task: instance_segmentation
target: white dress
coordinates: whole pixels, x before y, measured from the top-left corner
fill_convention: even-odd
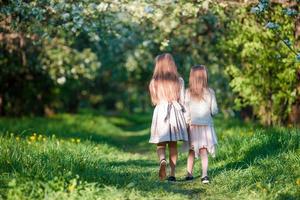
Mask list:
[[[185,116],[186,121],[190,126],[189,135],[189,139],[190,149],[195,150],[195,156],[199,158],[199,149],[206,148],[209,153],[214,157],[217,143],[217,139],[213,123],[212,115],[215,115],[218,111],[218,109],[214,91],[211,89],[205,91],[203,100],[195,100],[191,99],[190,95],[188,90],[186,90],[185,99],[185,103],[184,103],[186,111]]]
[[[181,89],[180,92],[180,101],[174,101],[170,102],[162,100],[156,106],[154,110],[151,127],[151,134],[150,138],[149,143],[154,143],[156,144],[161,142],[176,141],[188,141],[187,127],[184,116],[185,109],[183,105],[184,99],[184,82],[182,78],[180,78]]]

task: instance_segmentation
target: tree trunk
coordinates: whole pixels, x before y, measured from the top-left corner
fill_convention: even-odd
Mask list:
[[[3,108],[3,97],[0,93],[0,116],[3,116],[4,115]]]
[[[291,112],[289,115],[289,122],[296,125],[300,125],[300,70],[299,68],[296,75],[297,77],[297,82],[296,86],[297,90],[296,94],[297,98],[291,108]],[[300,47],[300,16],[298,13],[298,16],[295,21],[295,39],[296,43],[295,45],[298,50]],[[298,5],[294,7],[298,12],[300,11],[299,6],[300,5]]]

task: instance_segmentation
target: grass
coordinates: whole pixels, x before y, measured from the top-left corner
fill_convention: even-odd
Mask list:
[[[249,123],[243,123],[237,120],[217,118],[215,123],[219,141],[218,151],[216,159],[210,159],[209,173],[212,181],[209,185],[200,184],[200,161],[196,160],[195,171],[196,179],[190,183],[182,180],[185,175],[186,153],[180,153],[177,168],[177,177],[179,181],[174,184],[159,182],[157,177],[158,163],[155,151],[155,146],[148,143],[149,135],[149,126],[151,122],[151,115],[107,116],[88,113],[84,113],[76,115],[62,114],[49,118],[23,118],[19,119],[0,118],[0,199],[167,199],[300,199],[300,130],[295,128],[265,128]]]

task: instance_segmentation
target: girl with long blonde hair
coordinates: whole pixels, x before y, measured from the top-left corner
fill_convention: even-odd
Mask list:
[[[215,147],[217,144],[217,139],[214,128],[212,116],[218,112],[218,109],[215,95],[214,90],[208,87],[208,79],[207,70],[204,65],[197,65],[192,68],[190,72],[189,83],[189,87],[186,91],[185,96],[185,107],[187,111],[185,115],[186,121],[189,126],[189,139],[190,147],[189,154],[187,162],[187,175],[186,180],[193,180],[193,171],[194,161],[195,157],[201,157],[202,169],[202,175],[201,180],[204,184],[209,182],[209,178],[207,173],[208,169],[208,153],[215,157]]]
[[[166,177],[166,168],[167,164],[166,157],[166,147],[168,144],[169,150],[169,160],[171,171],[168,180],[171,181],[176,181],[175,174],[175,170],[177,159],[177,141],[188,141],[188,137],[184,115],[184,109],[183,105],[184,101],[184,82],[177,72],[177,67],[171,54],[166,53],[156,57],[155,62],[155,69],[149,86],[150,94],[152,102],[155,107],[152,120],[151,129],[151,136],[149,142],[157,145],[157,154],[160,162],[159,173],[160,180],[164,180]]]

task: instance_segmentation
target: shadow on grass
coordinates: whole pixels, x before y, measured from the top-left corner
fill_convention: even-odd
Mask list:
[[[147,113],[143,114],[129,115],[122,114],[124,115],[107,116],[108,121],[111,123],[124,131],[141,131],[150,128],[151,123],[152,113]]]
[[[295,138],[291,138],[292,134],[287,131],[281,131],[275,128],[270,128],[266,130],[269,130],[260,133],[256,133],[253,137],[257,137],[257,140],[262,142],[255,143],[255,145],[249,146],[248,150],[244,154],[243,158],[234,162],[230,162],[226,164],[221,167],[217,168],[211,170],[213,175],[216,176],[221,173],[225,170],[231,170],[246,169],[254,165],[259,165],[258,160],[271,157],[277,157],[279,153],[285,152],[289,150],[296,149],[298,148],[298,142],[300,138],[300,134],[296,135],[295,134]],[[251,145],[250,141],[247,145]]]
[[[165,182],[159,182],[157,175],[158,165],[156,159],[131,159],[124,161],[112,161],[96,159],[96,162],[85,160],[74,155],[68,156],[64,153],[56,152],[54,157],[53,152],[47,152],[36,155],[38,156],[30,162],[22,159],[14,161],[9,165],[2,165],[0,168],[3,173],[17,174],[30,180],[35,180],[50,181],[57,177],[65,177],[67,172],[71,170],[73,178],[77,173],[82,181],[95,182],[101,186],[105,185],[128,189],[133,188],[145,192],[163,191],[185,195],[197,195],[202,191],[199,189],[187,189],[180,187],[176,184],[172,184]],[[148,143],[149,135],[149,128],[151,119],[151,115],[115,116],[95,116],[87,114],[80,115],[59,115],[53,118],[35,118],[13,119],[0,119],[0,132],[12,131],[16,134],[22,137],[29,136],[34,133],[51,136],[55,134],[58,139],[63,138],[63,139],[80,138],[82,141],[87,140],[99,144],[107,144],[118,149],[121,155],[122,151],[133,153],[142,153],[150,150],[153,146]],[[67,177],[68,180],[72,179]]]
[[[216,115],[218,116],[214,117],[214,121],[217,129],[224,130],[235,128],[251,129],[255,127],[256,128],[260,127],[262,126],[253,122],[246,122],[238,118],[224,118],[224,117],[220,115]]]
[[[83,115],[65,116],[63,115],[52,118],[32,118],[0,120],[0,127],[6,127],[7,130],[11,130],[23,136],[28,136],[35,132],[50,136],[54,133],[57,138],[71,139],[72,138],[79,138],[83,141],[86,140],[100,144],[107,144],[120,150],[120,154],[123,151],[133,153],[139,153],[148,152],[153,146],[148,143],[149,135],[149,128],[151,117],[147,115],[135,116],[100,116],[104,119],[88,114]],[[99,185],[105,185],[128,189],[132,187],[138,190],[148,192],[163,190],[174,193],[179,193],[185,195],[197,195],[202,191],[182,188],[177,185],[158,181],[157,172],[158,165],[156,161],[150,160],[142,160],[138,159],[123,161],[104,161],[99,160],[96,164],[87,164],[90,162],[83,162],[79,159],[71,161],[63,154],[58,154],[57,161],[53,160],[53,155],[47,154],[40,154],[38,159],[29,164],[14,162],[10,170],[3,170],[9,173],[16,173],[20,174],[31,179],[40,179],[48,181],[57,176],[62,176],[70,170],[73,175],[78,174],[81,180],[99,183]],[[42,170],[35,167],[37,162],[41,162],[46,165]],[[24,173],[24,168],[29,171]],[[37,174],[36,171],[42,172]],[[18,122],[17,126],[14,125]],[[2,132],[6,131],[2,129]]]
[[[98,183],[100,187],[105,186],[113,186],[118,188],[127,189],[133,188],[142,192],[160,192],[163,188],[166,192],[177,193],[183,195],[190,196],[195,195],[199,196],[203,191],[202,189],[188,189],[178,187],[178,183],[173,184],[166,182],[159,182],[156,176],[154,177],[153,169],[158,167],[156,161],[139,159],[123,161],[106,161],[98,160],[92,163],[90,162],[84,162],[74,155],[74,160],[70,161],[68,157],[60,153],[55,154],[55,159],[50,151],[46,153],[40,154],[33,160],[26,164],[19,161],[15,161],[8,167],[4,168],[5,165],[0,166],[2,173],[14,173],[23,178],[33,181],[41,181],[46,182],[51,181],[57,177],[62,177],[67,183],[78,175],[81,181],[86,181],[90,183]],[[8,183],[1,182],[4,187]],[[45,165],[45,167],[41,168],[40,164]],[[70,171],[71,175],[66,175]]]
[[[107,144],[111,146],[127,152],[141,153],[145,152],[150,148],[148,143],[149,137],[149,117],[147,114],[135,116],[136,115],[125,117],[127,116],[95,116],[87,114],[80,115],[62,115],[52,118],[41,118],[7,119],[0,119],[0,132],[13,132],[18,135],[28,136],[35,132],[45,135],[50,136],[54,135],[59,138],[69,139],[74,138],[80,138],[82,141],[87,140],[101,144]]]
[[[102,167],[100,169],[96,169],[93,167],[88,167],[82,172],[76,170],[72,173],[79,174],[81,178],[89,182],[97,182],[101,185],[105,185],[114,186],[119,188],[128,189],[133,188],[140,191],[145,192],[154,192],[164,190],[167,192],[176,193],[183,195],[189,196],[194,195],[200,195],[204,190],[200,189],[181,188],[179,184],[185,183],[187,182],[180,182],[172,184],[166,181],[162,182],[158,181],[158,177],[152,175],[157,173],[157,171],[153,171],[153,168],[158,168],[158,164],[154,161],[140,160],[130,160],[123,162],[124,161],[101,162],[98,164]],[[82,173],[86,171],[89,173]]]

